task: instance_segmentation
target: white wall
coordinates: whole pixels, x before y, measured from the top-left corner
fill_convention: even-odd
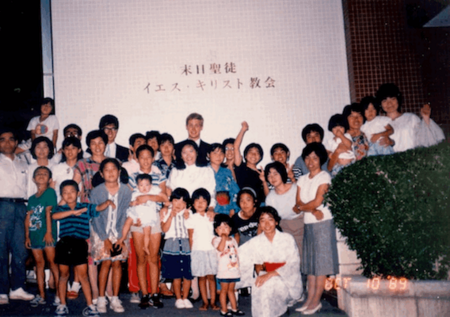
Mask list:
[[[171,133],[177,142],[186,138],[185,119],[190,112],[199,112],[206,118],[202,138],[208,142],[219,142],[228,137],[236,137],[243,119],[248,121],[250,129],[243,143],[260,142],[266,153],[263,163],[270,162],[269,151],[272,143],[285,142],[291,150],[292,162],[299,155],[304,144],[301,138],[301,129],[308,123],[318,122],[326,131],[329,117],[349,103],[349,92],[342,8],[341,0],[286,0],[280,1],[258,0],[232,0],[224,1],[190,0],[154,1],[140,0],[52,0],[52,16],[56,111],[62,128],[72,122],[80,125],[85,133],[96,128],[102,115],[110,113],[119,117],[120,127],[117,142],[128,146],[128,138],[132,133],[153,130]],[[225,63],[235,63],[236,73],[225,73]],[[211,73],[209,66],[214,63],[221,65],[220,74]],[[261,88],[250,88],[250,80],[257,77]],[[186,76],[183,71],[185,65],[191,66],[192,74]],[[273,88],[266,88],[268,77],[275,80]],[[197,65],[204,65],[205,73],[197,74]],[[199,81],[205,84],[204,90],[198,87]],[[159,84],[166,91],[156,92]],[[173,90],[175,83],[180,90]],[[228,80],[231,88],[225,87]],[[242,84],[238,90],[238,79]],[[150,82],[149,91],[145,89]]]

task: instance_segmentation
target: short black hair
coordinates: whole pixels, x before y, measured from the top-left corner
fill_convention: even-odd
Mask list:
[[[99,125],[99,129],[103,129],[106,126],[112,124],[114,124],[116,129],[119,129],[119,122],[117,117],[113,115],[109,114],[105,115],[100,119]]]
[[[37,171],[42,169],[47,171],[49,175],[49,179],[53,178],[52,177],[52,171],[46,166],[39,166],[34,170],[33,175],[33,179],[35,178]]]
[[[272,162],[266,165],[264,172],[266,181],[268,182],[268,174],[270,173],[270,169],[274,169],[280,174],[282,181],[282,182],[286,184],[288,178],[286,168],[281,162],[275,161],[276,162]]]
[[[370,104],[372,104],[376,111],[377,116],[378,115],[380,111],[380,105],[378,101],[375,97],[371,96],[365,96],[365,97],[361,99],[360,104],[363,109],[363,110],[365,114],[365,110],[367,110]]]
[[[314,142],[311,143],[306,145],[307,146],[303,149],[301,157],[303,158],[303,160],[313,152],[319,157],[321,167],[327,160],[328,158],[327,152],[325,148],[322,143]]]
[[[141,144],[136,150],[136,158],[139,158],[140,153],[143,151],[148,150],[151,154],[154,159],[155,152],[154,154],[154,149],[150,146],[146,144]]]
[[[45,97],[44,99],[43,97],[40,103],[40,106],[47,104],[50,104],[52,108],[51,113],[51,114],[55,114],[55,104],[54,99],[53,99],[49,97]]]
[[[106,165],[106,164],[110,163],[114,164],[116,168],[120,171],[121,169],[121,165],[119,161],[115,158],[105,158],[100,164],[99,170],[102,174]]]
[[[226,145],[229,144],[233,144],[233,146],[235,142],[235,138],[229,138],[225,139],[222,143],[222,144],[225,150]]]
[[[345,117],[341,114],[336,114],[332,116],[331,116],[329,120],[328,126],[328,130],[331,131],[332,131],[333,128],[337,126],[343,127],[345,131],[347,131],[349,127],[347,118]]]
[[[288,147],[283,143],[277,143],[273,145],[270,150],[270,154],[272,157],[276,149],[281,148],[285,153],[286,151],[286,154],[290,153],[290,151]]]
[[[157,140],[158,145],[162,144],[161,143],[161,135],[159,131],[153,130],[152,131],[148,131],[145,136],[146,140],[147,141],[151,139],[156,138]]]
[[[60,191],[62,195],[63,189],[63,188],[67,186],[71,186],[75,188],[77,192],[79,192],[79,188],[77,182],[73,180],[70,179],[68,180],[63,181],[60,185]]]
[[[64,148],[72,145],[73,146],[80,149],[82,150],[78,153],[77,160],[79,160],[83,158],[83,153],[81,145],[81,141],[78,138],[74,137],[68,137],[64,139],[62,143],[62,149],[64,150]],[[67,159],[63,151],[62,150],[61,157],[61,162],[65,162]]]
[[[63,135],[65,135],[67,131],[67,130],[72,128],[77,130],[77,134],[80,138],[82,135],[82,129],[77,125],[72,123],[72,124],[67,125],[63,130]]]
[[[267,214],[271,216],[278,224],[279,226],[281,219],[276,209],[271,206],[265,206],[263,207],[258,208],[258,224],[262,215],[263,214]]]
[[[173,145],[175,145],[175,143],[174,139],[172,135],[168,133],[162,133],[160,139],[160,145],[166,142],[170,142]]]
[[[399,89],[398,86],[393,83],[383,83],[379,88],[375,95],[377,100],[381,105],[381,102],[389,97],[391,98],[395,97],[397,99],[398,103],[398,109],[396,109],[400,112],[403,102],[403,95]]]
[[[48,159],[51,159],[54,155],[54,146],[52,142],[50,139],[44,136],[41,136],[34,139],[31,146],[30,151],[31,154],[34,159],[37,159],[35,152],[36,145],[42,142],[45,142],[47,145],[49,149]]]
[[[212,144],[211,144],[209,148],[207,153],[209,154],[213,152],[217,149],[221,149],[222,152],[225,153],[225,150],[223,145],[219,143],[214,143]]]
[[[259,144],[255,143],[251,143],[245,147],[244,152],[244,159],[246,160],[245,158],[248,153],[251,150],[249,149],[255,148],[257,149],[260,155],[260,159],[257,163],[257,164],[262,161],[264,154],[262,147]]]
[[[236,202],[239,207],[240,207],[240,199],[243,194],[247,194],[249,195],[253,198],[254,206],[257,207],[259,203],[258,203],[256,191],[249,187],[244,187],[238,192],[237,196],[237,200]]]
[[[319,124],[315,123],[311,124],[309,124],[304,127],[302,131],[302,138],[305,143],[306,143],[306,139],[308,134],[312,133],[310,132],[315,132],[319,133],[322,142],[323,140],[324,135],[324,131],[323,129]]]
[[[169,200],[172,201],[175,199],[181,199],[185,202],[186,202],[187,207],[190,203],[190,199],[189,192],[184,188],[177,187],[173,192],[172,190],[172,192]]]
[[[140,180],[148,180],[151,185],[153,180],[151,175],[149,174],[140,174],[136,176],[136,183],[137,185]]]
[[[214,233],[217,237],[218,235],[216,229],[223,223],[227,224],[231,229],[230,235],[234,234],[236,232],[234,223],[230,216],[226,214],[216,214],[214,218]]]
[[[100,137],[104,142],[106,146],[108,143],[108,137],[106,134],[103,130],[93,130],[88,133],[86,137],[86,142],[88,149],[90,146],[90,144],[92,140]]]
[[[4,127],[0,127],[0,135],[4,134],[5,133],[10,133],[12,134],[15,141],[18,141],[18,133],[16,129],[6,126],[2,126]]]
[[[344,117],[347,121],[348,123],[348,118],[351,114],[353,112],[359,113],[362,116],[363,120],[363,124],[365,121],[364,111],[360,103],[353,103],[350,105],[348,105],[344,107],[343,111],[343,115]]]
[[[134,147],[134,144],[136,140],[141,138],[145,140],[146,140],[146,138],[143,134],[139,133],[134,133],[136,134],[132,134],[129,138],[129,145],[133,147]]]
[[[204,188],[197,188],[193,193],[191,199],[192,206],[192,210],[195,214],[196,211],[194,207],[194,202],[201,197],[205,199],[207,202],[207,208],[209,207],[211,200],[211,196],[209,192]]]

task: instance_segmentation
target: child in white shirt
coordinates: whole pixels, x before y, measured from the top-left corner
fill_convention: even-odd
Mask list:
[[[394,153],[392,146],[388,145],[381,145],[383,138],[387,139],[391,135],[394,133],[394,129],[392,127],[389,123],[391,119],[389,117],[379,116],[380,108],[379,104],[374,97],[368,96],[362,99],[360,103],[364,110],[364,116],[366,120],[364,124],[361,128],[361,131],[365,134],[369,141],[369,150],[367,154],[368,156],[381,155],[389,155]]]
[[[157,186],[152,186],[152,177],[148,174],[139,174],[136,178],[137,187],[132,194],[132,205],[127,211],[127,219],[123,228],[122,233],[121,243],[125,240],[133,223],[140,219],[144,235],[144,251],[146,254],[150,254],[149,247],[151,231],[151,227],[155,226],[157,221],[157,204],[149,199],[146,203],[140,205],[136,205],[136,198],[143,195],[158,195],[162,190]]]
[[[329,121],[328,130],[333,133],[334,137],[327,142],[326,147],[329,156],[330,158],[341,142],[348,150],[340,154],[337,162],[334,166],[331,172],[331,175],[334,176],[341,170],[355,161],[356,157],[351,149],[352,147],[351,134],[345,133],[348,129],[348,123],[346,119],[342,114],[336,114],[331,117]]]
[[[41,114],[31,119],[27,128],[28,131],[31,131],[31,137],[32,141],[37,137],[44,136],[51,140],[56,150],[56,145],[58,136],[59,124],[57,117],[53,114],[55,106],[53,98],[44,98],[41,103]]]

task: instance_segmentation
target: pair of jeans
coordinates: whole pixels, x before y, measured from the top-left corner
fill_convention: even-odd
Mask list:
[[[24,222],[27,210],[24,203],[19,203],[0,201],[0,294],[8,294],[10,289],[15,290],[21,287],[24,287],[26,279],[26,261],[28,254],[28,252],[25,246],[25,235]],[[11,252],[11,278],[8,270],[9,264],[9,255]]]

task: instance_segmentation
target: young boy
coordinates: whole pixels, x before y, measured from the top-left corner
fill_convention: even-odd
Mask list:
[[[143,195],[158,195],[162,190],[157,186],[152,186],[152,177],[148,174],[139,174],[136,178],[137,188],[132,192],[131,207],[127,211],[127,219],[123,228],[122,237],[116,242],[121,245],[127,236],[131,226],[139,219],[141,220],[141,225],[143,229],[144,237],[144,250],[147,255],[150,255],[149,246],[151,231],[151,227],[156,225],[157,221],[157,207],[156,203],[150,200],[140,205],[136,205],[136,197]]]
[[[138,147],[144,144],[146,144],[146,138],[143,134],[139,133],[134,133],[136,134],[131,135],[129,139],[130,158],[127,162],[123,163],[122,167],[126,169],[129,176],[139,171],[139,164],[136,157],[136,151]]]
[[[30,303],[33,308],[46,303],[45,299],[44,278],[45,257],[53,274],[56,286],[59,280],[58,266],[54,263],[55,255],[56,227],[56,222],[52,221],[51,214],[57,203],[56,198],[56,193],[53,188],[48,188],[53,174],[46,166],[40,166],[33,172],[33,180],[37,187],[37,193],[30,197],[28,203],[28,210],[25,222],[25,234],[26,238],[25,243],[26,247],[31,250],[36,263],[37,281],[39,293]],[[57,289],[54,305],[59,305],[60,303],[58,290]]]
[[[90,237],[89,224],[90,219],[99,216],[98,212],[103,210],[110,206],[114,209],[117,208],[112,201],[108,200],[101,204],[97,205],[85,203],[77,203],[77,198],[79,194],[79,189],[77,183],[73,180],[66,180],[60,186],[61,195],[66,204],[62,206],[58,206],[52,216],[53,220],[59,220],[60,224],[59,240],[56,246],[56,256],[55,261],[59,266],[60,275],[59,286],[59,291],[61,303],[57,308],[55,314],[58,316],[67,316],[69,313],[66,303],[66,297],[67,283],[69,275],[69,266],[74,264],[74,268],[79,278],[83,292],[85,296],[88,307],[83,311],[83,315],[88,316],[99,316],[96,306],[92,304],[92,297],[91,290],[87,273],[88,253],[88,245],[86,241]]]

